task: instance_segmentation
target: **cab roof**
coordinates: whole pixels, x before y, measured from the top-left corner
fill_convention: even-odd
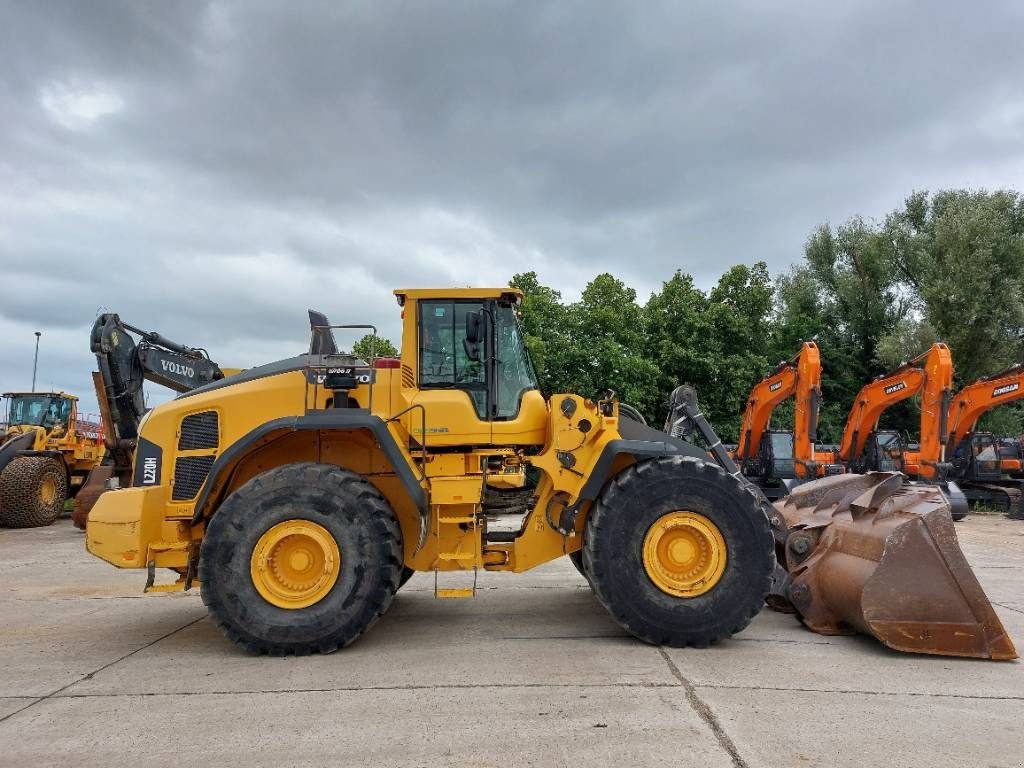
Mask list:
[[[48,392],[44,391],[39,391],[35,392],[8,392],[1,394],[4,398],[24,396],[53,396],[62,397],[74,400],[78,400],[77,396],[61,391],[52,391]]]
[[[509,298],[519,304],[524,294],[518,289],[505,286],[493,288],[445,288],[423,289],[395,289],[394,294],[398,299],[399,304],[403,305],[406,299],[420,300],[425,299],[475,300]]]

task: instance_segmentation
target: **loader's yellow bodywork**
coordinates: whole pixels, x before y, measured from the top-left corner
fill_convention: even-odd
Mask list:
[[[204,524],[228,495],[269,468],[308,460],[336,465],[365,476],[390,501],[402,529],[406,567],[420,571],[482,569],[523,571],[581,548],[580,535],[562,536],[548,521],[575,500],[609,442],[620,438],[616,404],[601,404],[577,395],[554,395],[549,404],[535,387],[521,392],[515,416],[498,420],[481,417],[469,393],[463,389],[420,387],[420,351],[425,346],[418,317],[424,306],[435,312],[447,304],[475,307],[498,301],[514,307],[520,296],[512,289],[396,292],[404,311],[401,365],[374,368],[371,382],[362,382],[348,393],[354,408],[338,409],[322,378],[332,361],[314,356],[299,358],[279,372],[255,368],[219,386],[204,388],[152,409],[141,426],[135,487],[102,495],[88,518],[88,551],[121,568],[170,568],[184,574],[193,545],[202,539]],[[479,512],[485,488],[521,486],[525,462],[541,471],[530,513],[515,541],[483,545],[479,526],[447,521],[472,519]],[[215,471],[191,499],[175,498],[176,466],[184,459],[211,459]],[[180,448],[182,424],[188,417],[216,413],[217,441],[206,448]],[[327,422],[342,409],[374,416],[377,430],[357,425],[330,427]],[[148,482],[140,457],[147,444],[159,447],[159,482]],[[426,510],[419,508],[398,473],[413,474],[426,499]],[[574,520],[574,532],[578,534],[586,521],[587,500]],[[634,460],[623,453],[605,471],[616,471]],[[380,447],[383,429],[394,447],[390,454]],[[458,354],[447,338],[444,355]]]

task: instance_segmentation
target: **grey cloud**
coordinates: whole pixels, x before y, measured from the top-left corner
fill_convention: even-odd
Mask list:
[[[573,297],[597,271],[613,271],[646,295],[677,268],[688,269],[705,288],[730,264],[764,259],[778,272],[797,259],[812,227],[859,213],[881,216],[914,187],[1018,185],[1024,168],[1024,51],[1018,41],[1023,14],[1019,3],[967,3],[715,4],[200,2],[80,2],[0,3],[0,320],[8,342],[0,351],[0,386],[25,386],[25,349],[36,326],[46,329],[43,359],[65,387],[89,391],[87,329],[100,306],[210,351],[223,363],[248,365],[305,342],[304,308],[311,304],[347,321],[367,319],[396,337],[397,312],[389,291],[403,285],[499,283],[528,268]]]

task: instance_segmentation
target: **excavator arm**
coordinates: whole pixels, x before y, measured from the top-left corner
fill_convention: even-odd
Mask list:
[[[814,341],[802,342],[800,351],[790,359],[783,362],[751,390],[743,418],[739,444],[734,457],[741,462],[756,458],[760,449],[762,438],[775,408],[789,397],[795,395],[795,407],[793,456],[795,461],[795,474],[801,478],[815,475],[814,446],[821,395],[821,364],[819,348]]]
[[[857,395],[845,426],[840,447],[840,459],[848,466],[855,466],[860,462],[868,439],[877,428],[880,417],[888,408],[925,390],[922,399],[921,451],[913,457],[934,472],[934,464],[941,461],[946,409],[948,405],[953,373],[952,359],[947,344],[935,343],[928,351],[864,386]]]
[[[945,460],[949,410],[952,396],[953,364],[949,348],[943,344],[934,344],[924,358],[925,383],[922,389],[920,424],[920,451],[905,453],[905,464],[909,475],[929,480],[942,479]]]
[[[96,395],[104,428],[108,459],[91,471],[82,489],[76,497],[73,515],[75,526],[85,529],[89,512],[110,482],[124,484],[130,480],[132,461],[141,421],[146,412],[143,384],[148,381],[183,393],[238,372],[238,368],[223,370],[204,350],[177,343],[157,333],[145,331],[122,321],[117,314],[107,313],[97,317],[91,332],[90,346],[97,359],[98,371],[93,373]]]
[[[94,374],[98,400],[103,418],[108,447],[114,454],[128,454],[126,462],[115,458],[115,462],[130,464],[130,453],[137,437],[139,424],[146,411],[143,389],[143,381],[149,381],[181,393],[223,378],[227,375],[209,356],[205,350],[177,343],[157,333],[145,331],[122,321],[117,314],[109,313],[98,316],[91,333],[90,346],[97,359],[98,373]]]
[[[1024,398],[1024,364],[1017,364],[995,375],[981,378],[963,388],[953,397],[949,418],[950,425],[946,455],[953,456],[960,445],[967,435],[974,431],[978,421],[986,412],[998,407]]]
[[[762,436],[768,424],[775,407],[793,394],[796,388],[797,378],[797,370],[791,361],[785,361],[756,385],[750,392],[743,418],[739,443],[734,456],[740,461],[752,458],[757,455]]]
[[[795,393],[794,446],[795,471],[798,477],[817,476],[817,467],[815,448],[819,410],[822,398],[821,385],[821,376],[822,368],[819,350],[815,342],[804,342],[799,354],[793,359],[797,366],[797,384]]]

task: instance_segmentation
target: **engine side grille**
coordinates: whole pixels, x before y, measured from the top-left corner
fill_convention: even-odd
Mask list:
[[[192,499],[196,496],[206,480],[215,459],[215,456],[190,456],[176,458],[174,481],[172,493],[172,501],[184,501]]]
[[[218,446],[219,421],[217,411],[208,411],[187,416],[181,421],[181,432],[178,445],[178,450],[212,449]]]

